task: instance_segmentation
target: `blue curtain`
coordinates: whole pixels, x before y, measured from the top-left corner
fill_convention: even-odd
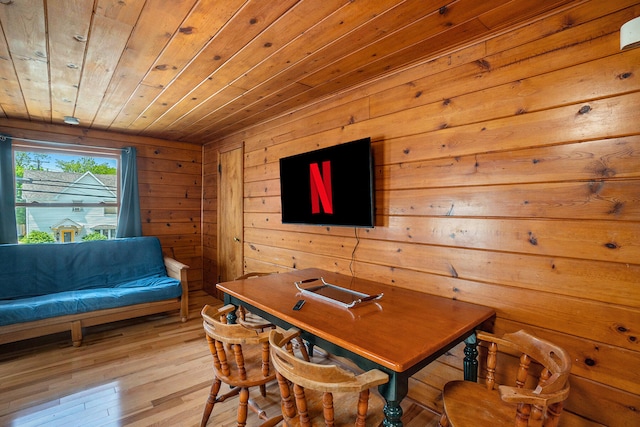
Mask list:
[[[11,139],[9,136],[0,135],[0,244],[13,243],[17,243],[17,229],[15,211],[15,188]]]
[[[140,211],[139,194],[137,173],[136,152],[135,147],[128,147],[121,150],[121,200],[118,218],[116,237],[133,237],[142,236],[141,218]]]

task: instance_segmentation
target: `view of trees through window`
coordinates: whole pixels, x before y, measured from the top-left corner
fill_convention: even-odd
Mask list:
[[[15,148],[14,153],[14,168],[16,175],[16,215],[19,241],[23,243],[66,242],[115,238],[118,208],[118,162],[116,158],[101,154],[95,155],[88,153],[72,153],[61,151],[46,151]]]

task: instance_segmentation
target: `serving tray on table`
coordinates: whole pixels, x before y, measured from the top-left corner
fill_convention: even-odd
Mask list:
[[[379,300],[383,295],[383,293],[372,295],[345,288],[326,282],[323,277],[318,277],[294,282],[297,289],[304,295],[316,298],[348,308],[352,308],[368,302]],[[319,282],[321,283],[304,289],[302,285],[314,282]]]

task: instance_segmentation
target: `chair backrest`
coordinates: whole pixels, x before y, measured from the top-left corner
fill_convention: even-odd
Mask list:
[[[503,401],[518,404],[518,413],[515,417],[523,420],[523,426],[529,418],[535,425],[536,420],[549,419],[545,425],[557,425],[558,418],[562,410],[562,403],[569,395],[569,384],[568,380],[571,368],[571,359],[567,351],[555,344],[537,337],[525,331],[521,330],[515,333],[505,334],[500,338],[484,332],[478,332],[477,336],[479,340],[488,344],[488,349],[486,363],[486,385],[489,390],[493,389],[497,384],[502,383],[498,388]],[[509,353],[516,353],[519,357],[519,364],[510,382],[503,375],[498,378],[497,363],[499,349]],[[532,369],[532,360],[537,365],[537,369]]]
[[[218,309],[205,305],[202,311],[203,325],[214,363],[214,370],[217,376],[224,382],[231,385],[247,387],[264,383],[266,378],[270,380],[275,378],[275,372],[270,363],[269,340],[268,332],[260,332],[245,327],[239,324],[227,324],[221,319],[226,319],[226,315],[236,308],[232,305],[227,305]]]
[[[247,312],[247,311],[243,306],[239,306],[236,312],[237,322],[246,327],[258,330],[263,330],[275,328],[275,325],[259,316]],[[265,276],[272,274],[268,272],[248,272],[234,279],[235,280],[242,280]]]
[[[266,272],[249,272],[235,278],[234,280],[241,280],[264,276],[269,275],[274,273]]]
[[[282,410],[286,421],[298,417],[299,426],[312,426],[313,419],[318,418],[330,425],[332,420],[350,418],[355,421],[355,425],[358,426],[371,425],[369,417],[383,419],[382,408],[384,401],[378,396],[376,400],[383,403],[370,408],[370,388],[389,382],[388,374],[376,369],[359,374],[354,373],[335,365],[312,363],[296,357],[292,349],[291,340],[299,336],[299,331],[292,329],[284,333],[279,330],[272,330],[269,335],[272,362],[276,370],[282,401]],[[346,406],[342,394],[339,401],[334,401],[333,393],[350,393],[355,396],[353,406]],[[320,392],[321,397],[320,406],[324,411],[312,413],[312,408],[318,406],[310,390]]]

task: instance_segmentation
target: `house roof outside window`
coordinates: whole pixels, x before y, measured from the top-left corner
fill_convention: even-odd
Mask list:
[[[112,203],[116,201],[117,175],[105,175],[99,174],[95,175],[91,172],[79,173],[47,171],[31,170],[25,170],[22,188],[22,196],[25,202],[29,203],[36,202],[62,202],[61,197],[76,200],[85,196],[85,203],[90,201],[94,203],[102,201]]]

